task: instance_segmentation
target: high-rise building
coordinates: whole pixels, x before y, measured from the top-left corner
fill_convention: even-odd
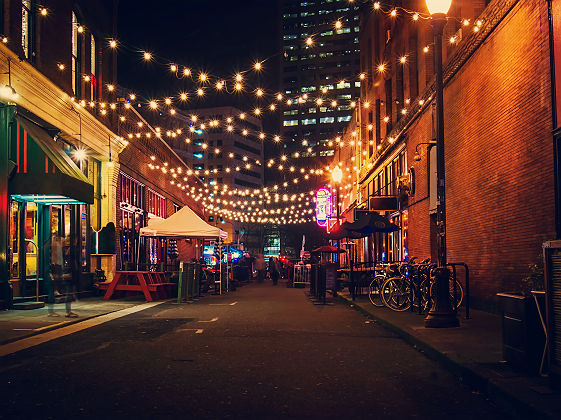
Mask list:
[[[209,190],[217,186],[221,190],[225,187],[230,190],[246,191],[251,192],[264,187],[264,171],[263,166],[264,158],[263,141],[259,137],[262,127],[260,120],[247,114],[243,119],[239,118],[242,111],[234,107],[226,106],[176,112],[175,120],[183,121],[191,130],[179,136],[163,136],[174,150],[197,175]],[[230,241],[244,244],[246,248],[256,253],[262,252],[262,237],[260,228],[250,229],[248,224],[235,220],[224,220],[211,213],[208,217],[208,222],[218,224],[229,233]],[[231,119],[231,123],[226,122]]]
[[[312,158],[311,166],[322,166],[334,153],[334,139],[351,120],[353,111],[351,101],[360,96],[360,54],[358,41],[359,29],[358,7],[345,0],[281,0],[280,15],[280,30],[283,58],[280,84],[281,91],[287,100],[291,100],[291,106],[286,103],[281,116],[281,132],[287,146],[287,151],[292,154],[298,152],[301,158]]]

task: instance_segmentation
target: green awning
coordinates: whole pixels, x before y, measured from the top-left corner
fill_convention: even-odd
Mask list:
[[[16,116],[16,120],[42,151],[48,159],[57,168],[53,171],[31,171],[27,173],[15,172],[9,182],[9,191],[11,195],[21,195],[52,196],[65,197],[83,203],[93,204],[94,190],[93,186],[71,158],[66,154],[61,145],[54,140],[44,129],[20,116]]]

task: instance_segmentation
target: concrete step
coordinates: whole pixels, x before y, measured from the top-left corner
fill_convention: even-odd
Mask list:
[[[45,302],[27,301],[29,302],[24,302],[14,303],[13,305],[13,309],[16,310],[30,310],[42,308],[45,306]]]

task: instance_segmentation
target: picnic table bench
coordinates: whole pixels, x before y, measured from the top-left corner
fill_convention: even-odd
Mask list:
[[[106,290],[104,300],[109,300],[115,291],[139,291],[143,292],[147,302],[151,302],[155,299],[162,299],[170,297],[170,292],[175,283],[168,282],[164,272],[138,271],[116,271],[115,276],[112,282],[107,282],[99,283],[100,290]]]

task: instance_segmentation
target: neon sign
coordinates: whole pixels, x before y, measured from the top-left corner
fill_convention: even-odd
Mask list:
[[[323,227],[327,225],[328,220],[331,215],[332,211],[331,200],[331,193],[327,188],[322,188],[317,191],[316,196],[316,206],[315,210],[316,220],[319,226]]]

